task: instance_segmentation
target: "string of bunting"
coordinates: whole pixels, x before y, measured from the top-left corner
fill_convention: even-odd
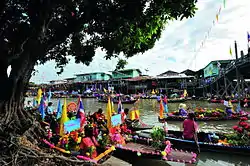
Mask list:
[[[213,28],[216,24],[217,23],[219,22],[219,17],[221,13],[222,7],[222,6],[221,4],[215,16],[215,18],[212,22],[212,25],[211,26],[205,34],[204,37],[199,46],[197,49],[195,47],[194,56],[192,60],[191,60],[189,65],[188,68],[190,68],[194,61],[196,61],[196,58],[199,53],[200,52],[203,47],[204,49],[205,44],[211,33]],[[223,6],[225,9],[226,4],[226,0],[223,0]],[[195,67],[196,65],[196,64],[195,62]]]

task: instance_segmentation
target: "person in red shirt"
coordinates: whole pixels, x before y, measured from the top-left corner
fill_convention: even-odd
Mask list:
[[[198,124],[196,123],[194,119],[195,119],[195,114],[193,113],[189,113],[188,115],[188,119],[184,120],[183,125],[183,135],[184,139],[189,140],[194,140],[194,137],[198,130]]]
[[[105,114],[104,116],[103,111],[100,107],[98,110],[98,111],[93,114],[93,118],[95,122],[104,121],[105,119]]]

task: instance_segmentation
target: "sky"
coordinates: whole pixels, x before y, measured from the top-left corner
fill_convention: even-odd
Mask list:
[[[187,19],[180,21],[174,21],[167,24],[160,39],[155,44],[154,48],[142,54],[136,55],[128,59],[128,64],[125,68],[139,68],[142,72],[144,74],[155,76],[168,70],[180,72],[187,69],[195,70],[195,71],[205,67],[210,61],[219,60],[231,59],[235,58],[234,51],[234,41],[237,41],[238,47],[238,51],[242,50],[247,54],[247,31],[250,31],[250,23],[249,19],[250,13],[250,0],[242,0],[238,1],[232,0],[226,0],[225,9],[223,4],[223,0],[200,0],[197,4],[198,10],[193,18]],[[82,64],[75,64],[73,59],[70,61],[61,75],[56,75],[55,63],[51,61],[39,66],[35,67],[38,72],[31,78],[31,81],[38,83],[46,82],[52,80],[56,80],[73,77],[77,74],[103,71],[107,72],[115,69],[117,59],[106,60],[102,57],[106,54],[97,48],[96,55],[89,67]],[[229,53],[229,48],[232,47],[233,57]],[[216,17],[221,7],[221,11],[217,21]],[[202,42],[204,47],[200,47]]]

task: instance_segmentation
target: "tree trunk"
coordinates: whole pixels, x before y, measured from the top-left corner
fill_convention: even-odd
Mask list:
[[[0,73],[0,93],[0,107],[0,135],[13,134],[23,134],[31,125],[33,119],[30,112],[24,111],[23,107],[24,97],[24,89],[28,84],[36,61],[30,58],[30,55],[24,55],[19,58],[13,61],[12,61],[11,65],[12,69],[8,78],[7,74],[7,70],[8,66],[6,62],[2,61],[0,63],[1,68]]]

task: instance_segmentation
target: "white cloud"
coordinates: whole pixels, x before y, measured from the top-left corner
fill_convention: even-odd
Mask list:
[[[169,23],[162,34],[161,39],[156,43],[154,48],[143,54],[136,55],[128,60],[129,63],[127,68],[140,68],[144,73],[146,68],[150,70],[147,74],[154,75],[164,72],[167,70],[181,71],[189,68],[195,70],[202,68],[212,60],[231,59],[229,52],[229,47],[234,45],[234,40],[238,41],[238,51],[243,50],[246,54],[247,44],[247,31],[250,31],[250,23],[249,19],[250,13],[250,0],[242,0],[239,2],[232,0],[227,0],[225,9],[223,6],[223,0],[204,0],[198,2],[198,10],[194,18]],[[31,79],[36,82],[47,81],[53,79],[58,79],[68,77],[72,77],[74,74],[79,73],[99,71],[109,71],[114,69],[117,61],[116,59],[105,61],[103,57],[104,53],[100,50],[98,50],[94,59],[90,66],[86,66],[79,64],[74,64],[74,59],[67,66],[64,73],[59,77],[56,76],[56,71],[54,70],[53,62],[46,63],[46,65],[37,67],[40,72]],[[208,31],[212,27],[211,32],[200,52],[195,57],[195,49],[199,47]],[[214,20],[216,21],[216,14],[221,6],[221,13],[219,16],[219,21],[212,26]],[[176,62],[170,61],[167,59],[175,58]],[[46,73],[44,77],[42,73]]]

